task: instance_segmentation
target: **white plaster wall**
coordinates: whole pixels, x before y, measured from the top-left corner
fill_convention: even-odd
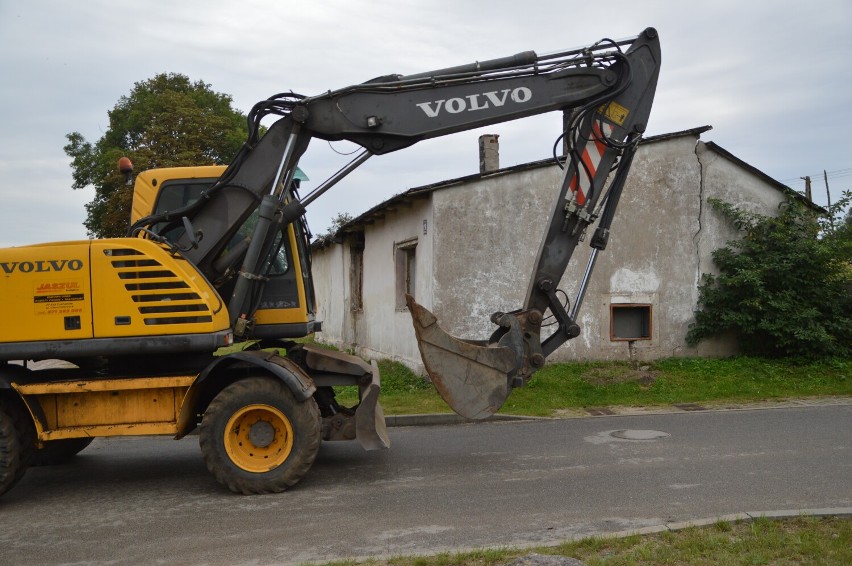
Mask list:
[[[323,318],[323,332],[317,337],[321,341],[351,350],[366,358],[388,358],[400,361],[421,372],[422,366],[408,309],[396,309],[395,252],[397,243],[417,239],[416,260],[415,298],[429,309],[432,304],[432,235],[433,220],[431,200],[424,198],[403,206],[391,214],[366,226],[364,232],[362,309],[354,312],[350,307],[350,250],[348,241],[314,252],[314,276],[316,280],[319,313]]]
[[[560,170],[554,166],[495,176],[433,193],[435,215],[434,312],[443,328],[450,333],[465,339],[487,339],[496,327],[490,321],[491,314],[498,311],[507,312],[522,307],[534,261],[542,236],[544,215],[552,206],[560,177]]]
[[[556,352],[555,359],[650,359],[684,354],[686,326],[692,318],[693,292],[698,257],[694,239],[699,229],[701,171],[694,152],[697,136],[683,136],[640,146],[628,179],[613,226],[608,248],[600,254],[593,279],[580,316],[583,335]],[[610,333],[611,305],[621,303],[652,304],[651,340],[613,341]]]
[[[322,322],[322,332],[317,335],[317,339],[333,344],[339,347],[346,347],[343,343],[343,333],[344,311],[338,306],[342,301],[345,293],[344,286],[345,279],[341,275],[343,268],[343,246],[333,245],[321,250],[314,250],[312,257],[312,274],[314,283],[317,307],[316,319]]]
[[[647,358],[678,355],[683,347],[684,326],[691,317],[697,257],[693,237],[698,231],[700,168],[694,152],[696,137],[686,136],[640,146],[615,219],[608,248],[600,255],[580,313],[581,336],[565,344],[549,360],[592,359],[625,359],[631,355],[628,342],[610,341],[610,303],[651,303],[653,307],[652,340],[634,342],[632,355]],[[489,321],[490,313],[522,307],[536,253],[552,207],[561,172],[555,165],[512,174],[487,178],[461,187],[442,190],[434,195],[436,224],[435,249],[435,312],[444,329],[460,338],[486,339],[495,328]],[[560,285],[573,302],[589,256],[588,244],[584,242],[578,246]]]
[[[704,178],[703,193],[704,201],[701,213],[701,231],[699,245],[701,256],[708,259],[700,265],[702,272],[717,273],[710,259],[710,253],[740,235],[732,225],[705,201],[709,198],[716,198],[748,211],[771,215],[776,214],[779,206],[785,198],[782,192],[771,187],[761,178],[745,170],[699,141],[696,153],[702,168]]]
[[[555,165],[487,177],[461,185],[444,188],[365,227],[363,313],[348,313],[348,248],[338,245],[321,252],[315,260],[315,276],[329,277],[330,284],[317,281],[318,299],[326,330],[322,339],[353,348],[366,357],[390,357],[422,370],[409,314],[396,309],[394,255],[395,243],[417,237],[417,300],[435,313],[443,329],[461,338],[485,339],[495,330],[489,316],[494,312],[518,309],[523,304],[535,255],[552,208],[561,172]],[[738,234],[705,202],[711,196],[769,214],[784,197],[775,187],[699,142],[697,136],[685,135],[640,145],[613,226],[608,248],[600,254],[579,318],[582,335],[564,345],[548,359],[552,361],[583,359],[646,359],[690,355],[730,355],[736,351],[732,340],[705,341],[697,348],[688,348],[684,340],[693,316],[700,273],[713,271],[710,253]],[[653,316],[651,340],[628,342],[610,340],[610,304],[651,303]],[[587,243],[580,243],[560,285],[573,301],[590,253]],[[347,315],[326,304],[326,292],[347,308]]]
[[[430,199],[422,199],[402,207],[395,212],[367,227],[365,231],[363,290],[363,312],[358,315],[361,320],[356,338],[357,352],[366,357],[383,357],[397,360],[421,371],[422,365],[409,312],[396,306],[395,251],[397,243],[417,238],[416,257],[415,298],[428,308],[432,302],[432,208]],[[424,219],[426,223],[426,234],[424,234]]]

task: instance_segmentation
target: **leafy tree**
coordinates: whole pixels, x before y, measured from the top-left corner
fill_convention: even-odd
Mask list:
[[[96,192],[94,200],[86,205],[87,217],[84,223],[91,237],[122,237],[128,228],[132,201],[132,187],[127,186],[117,167],[120,156],[129,156],[137,171],[157,167],[199,165],[230,161],[247,137],[247,126],[245,116],[231,107],[231,96],[215,92],[202,81],[191,82],[189,78],[181,74],[168,73],[135,84],[129,96],[122,96],[114,108],[108,112],[110,127],[96,143],[90,143],[77,131],[67,135],[68,143],[63,149],[72,160],[73,189],[94,185]]]
[[[346,224],[353,220],[352,215],[346,212],[342,213],[337,213],[335,217],[331,220],[331,223],[327,231],[321,234],[316,236],[315,241],[316,242],[323,246],[327,245],[333,242],[341,228]]]
[[[831,208],[828,215],[819,217],[813,208],[792,197],[782,204],[778,216],[773,217],[747,212],[714,198],[709,201],[713,208],[724,215],[743,233],[743,237],[715,251],[712,258],[720,271],[719,275],[703,274],[699,289],[699,310],[687,336],[687,341],[691,346],[708,337],[734,331],[744,352],[763,356],[820,358],[852,355],[852,231],[847,223],[836,220],[850,199],[848,194]]]

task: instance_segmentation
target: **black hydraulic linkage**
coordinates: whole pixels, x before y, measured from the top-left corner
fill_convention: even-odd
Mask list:
[[[615,80],[609,82],[604,90],[588,97],[566,100],[561,110],[573,109],[570,125],[565,133],[568,149],[557,201],[548,221],[534,265],[523,308],[509,313],[497,313],[491,318],[499,327],[486,342],[454,339],[439,328],[435,316],[411,299],[409,303],[424,364],[442,397],[457,412],[470,419],[484,418],[497,411],[513,388],[523,385],[557,348],[580,334],[578,319],[579,309],[585,296],[598,253],[606,247],[615,213],[641,134],[645,131],[657,83],[660,61],[660,49],[656,31],[649,27],[630,43],[625,53],[621,51],[622,42],[607,58],[606,69]],[[559,299],[559,285],[576,247],[585,236],[587,228],[600,220],[591,241],[591,255],[570,310]],[[548,310],[557,328],[542,340],[542,324]],[[603,39],[598,45],[612,46],[617,44]]]

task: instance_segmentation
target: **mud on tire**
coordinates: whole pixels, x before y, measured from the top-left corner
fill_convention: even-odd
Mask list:
[[[11,400],[0,397],[0,496],[12,488],[21,478],[24,474],[34,449],[35,432],[23,409]]]
[[[235,493],[256,494],[281,492],[295,484],[307,473],[317,454],[321,440],[320,413],[315,401],[298,402],[285,384],[277,379],[269,377],[251,377],[236,382],[224,388],[212,401],[204,414],[199,433],[201,450],[207,467],[217,480]]]

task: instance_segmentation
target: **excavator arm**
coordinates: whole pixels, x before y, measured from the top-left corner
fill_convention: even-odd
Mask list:
[[[199,200],[183,208],[139,220],[130,230],[155,236],[151,227],[183,223],[185,229],[174,246],[212,281],[220,277],[225,266],[240,265],[239,276],[227,305],[237,336],[250,324],[280,228],[301,217],[309,204],[371,157],[403,149],[426,139],[557,110],[572,112],[565,132],[567,155],[554,158],[564,170],[556,205],[545,228],[524,304],[518,310],[491,316],[498,328],[487,342],[459,340],[441,330],[432,314],[409,297],[409,305],[424,365],[442,397],[461,415],[475,420],[496,413],[514,387],[522,386],[557,347],[580,333],[576,317],[597,252],[603,249],[630,164],[650,113],[660,65],[660,49],[656,31],[650,27],[634,38],[618,41],[606,39],[587,47],[541,56],[533,52],[408,76],[390,75],[310,98],[287,92],[257,103],[249,114],[249,140],[216,183]],[[302,199],[292,186],[299,159],[312,139],[353,141],[364,149],[348,164]],[[592,240],[593,255],[569,313],[555,293],[574,250],[590,224],[600,219]],[[259,213],[252,237],[244,245],[227,250],[235,233],[256,209]],[[547,310],[557,319],[557,330],[542,340],[541,324]],[[281,116],[261,138],[261,121],[268,115]]]
[[[576,109],[564,135],[568,136],[568,157],[563,167],[559,194],[538,251],[523,307],[510,313],[494,313],[491,319],[498,327],[488,341],[478,342],[457,339],[443,331],[432,314],[409,297],[409,304],[424,365],[441,396],[458,413],[470,419],[487,418],[500,408],[512,389],[526,384],[531,376],[559,346],[581,333],[576,321],[598,253],[606,247],[613,218],[638,144],[648,120],[659,73],[660,53],[656,32],[650,29],[645,31],[611,67],[619,77],[608,92]],[[584,237],[588,226],[597,220],[598,224],[590,242],[592,252],[569,312],[557,296],[557,289],[575,248]],[[542,322],[547,311],[554,318],[556,330],[542,340]]]

